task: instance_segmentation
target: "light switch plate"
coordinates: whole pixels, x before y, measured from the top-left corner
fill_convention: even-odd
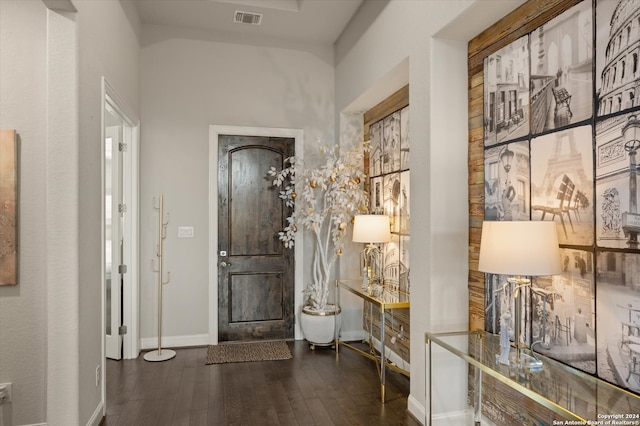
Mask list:
[[[180,226],[182,227],[178,227],[178,237],[181,238],[193,238],[194,236],[194,227],[186,226]]]

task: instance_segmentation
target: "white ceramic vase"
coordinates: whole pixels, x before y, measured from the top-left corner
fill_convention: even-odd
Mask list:
[[[302,307],[301,320],[301,324],[302,332],[305,338],[310,344],[312,350],[317,346],[329,346],[334,345],[337,336],[340,330],[341,324],[341,309],[332,304],[328,304],[326,310],[320,311],[311,310],[307,307]]]

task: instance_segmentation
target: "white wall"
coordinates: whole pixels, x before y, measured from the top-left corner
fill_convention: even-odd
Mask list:
[[[46,170],[47,136],[46,119],[46,7],[42,2],[4,1],[0,3],[0,127],[17,129],[20,138],[19,149],[20,168],[18,177],[19,185],[19,285],[0,287],[0,383],[13,382],[13,404],[0,405],[0,424],[33,424],[46,421],[46,373],[47,341],[46,328],[47,308],[46,263],[42,261],[46,256],[46,213],[43,203],[46,193]]]
[[[0,1],[0,88],[1,92],[0,127],[16,128],[21,137],[19,176],[19,286],[0,288],[0,382],[13,382],[13,403],[0,406],[3,424],[97,424],[102,416],[102,388],[95,385],[95,368],[102,363],[101,228],[101,78],[104,74],[112,85],[134,110],[138,111],[138,49],[135,13],[125,4],[110,0],[75,1],[77,13],[48,11],[42,1]],[[71,2],[59,1],[54,6],[72,7]]]
[[[101,160],[102,156],[101,126],[102,94],[101,79],[103,75],[111,86],[134,114],[140,115],[139,94],[139,51],[137,17],[126,2],[107,0],[76,0],[79,50],[79,162],[78,166],[79,178],[78,252],[79,300],[79,356],[80,418],[83,424],[92,416],[102,398],[101,387],[95,385],[95,371],[97,366],[103,363],[101,356],[104,333],[101,315],[102,310],[101,277],[102,254],[101,250],[102,184]]]
[[[338,118],[365,96],[372,106],[390,93],[374,92],[399,64],[409,59],[412,161],[422,161],[430,167],[411,167],[412,255],[412,371],[410,409],[418,418],[425,402],[424,332],[466,327],[467,232],[466,155],[466,41],[520,4],[519,0],[436,1],[406,0],[366,2],[337,46],[335,70],[330,48],[291,46],[287,48],[259,47],[214,40],[187,32],[155,27],[146,28],[141,52],[136,38],[137,18],[128,3],[105,0],[76,0],[79,70],[78,105],[79,138],[71,143],[76,150],[66,164],[55,163],[56,169],[47,171],[46,84],[46,13],[40,1],[4,0],[0,2],[0,126],[18,129],[22,139],[20,155],[20,285],[0,290],[0,380],[17,383],[9,414],[16,425],[75,418],[75,410],[63,414],[64,407],[46,407],[48,391],[69,406],[79,408],[77,425],[94,420],[101,403],[100,389],[95,386],[95,367],[102,363],[100,248],[101,184],[100,157],[100,78],[103,74],[118,93],[142,119],[141,177],[141,265],[151,261],[155,239],[151,198],[163,192],[171,216],[165,269],[172,271],[172,283],[166,286],[165,335],[179,337],[200,336],[208,332],[207,279],[208,128],[209,124],[303,129],[307,162],[317,152],[316,138],[331,143],[337,128],[344,128]],[[70,291],[53,296],[54,311],[49,304],[46,259],[68,236],[47,236],[46,220],[77,228],[71,234],[78,242],[63,273],[76,277],[66,283]],[[71,200],[78,203],[70,220],[63,211],[48,210],[47,176],[72,170]],[[141,268],[141,337],[155,337],[155,281],[150,268]],[[59,367],[78,375],[65,379],[47,372],[48,354],[75,353]],[[69,329],[48,328],[47,318],[59,317],[78,319],[69,325],[76,336],[69,348],[57,338],[68,335]],[[195,226],[195,239],[177,240],[177,225]],[[55,310],[66,305],[74,310],[69,314]],[[64,381],[62,389],[51,378]],[[52,288],[64,288],[62,281]]]
[[[426,395],[425,345],[424,332],[430,331],[465,330],[468,326],[468,293],[467,286],[468,264],[467,127],[467,41],[521,3],[516,1],[443,1],[393,0],[384,5],[379,2],[366,2],[336,45],[336,110],[338,114],[372,106],[406,83],[410,83],[411,195],[411,347],[411,392],[408,409],[419,419],[424,418]],[[409,81],[398,80],[396,69],[408,59],[409,67]],[[462,385],[456,390],[448,386],[446,393],[463,392]],[[424,163],[428,167],[415,167]]]
[[[141,297],[140,316],[143,347],[155,348],[157,331],[157,277],[150,267],[157,241],[157,214],[152,208],[152,199],[163,193],[165,211],[170,213],[170,221],[164,247],[164,271],[171,271],[170,284],[163,286],[163,345],[208,344],[209,323],[208,286],[209,262],[217,262],[216,256],[209,258],[208,245],[209,228],[208,221],[209,125],[240,126],[299,129],[304,131],[304,157],[309,162],[317,152],[317,139],[327,143],[334,143],[334,73],[331,47],[305,46],[278,48],[219,41],[195,31],[157,26],[144,26],[141,62],[141,198]],[[194,226],[194,238],[177,238],[177,226]]]

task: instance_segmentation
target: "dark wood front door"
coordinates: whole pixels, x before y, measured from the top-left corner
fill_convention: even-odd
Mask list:
[[[218,302],[218,341],[294,339],[294,250],[286,249],[278,238],[278,232],[282,230],[290,213],[278,196],[279,189],[272,186],[272,180],[267,173],[271,166],[281,169],[286,158],[294,154],[295,138],[220,135],[218,139]]]

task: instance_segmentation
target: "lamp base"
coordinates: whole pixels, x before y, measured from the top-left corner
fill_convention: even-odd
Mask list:
[[[527,370],[531,372],[540,371],[542,370],[543,365],[542,361],[530,355],[520,352],[519,356],[515,351],[511,351],[509,355],[508,365],[510,369]],[[507,364],[500,359],[500,355],[496,355],[496,362],[502,364]]]

